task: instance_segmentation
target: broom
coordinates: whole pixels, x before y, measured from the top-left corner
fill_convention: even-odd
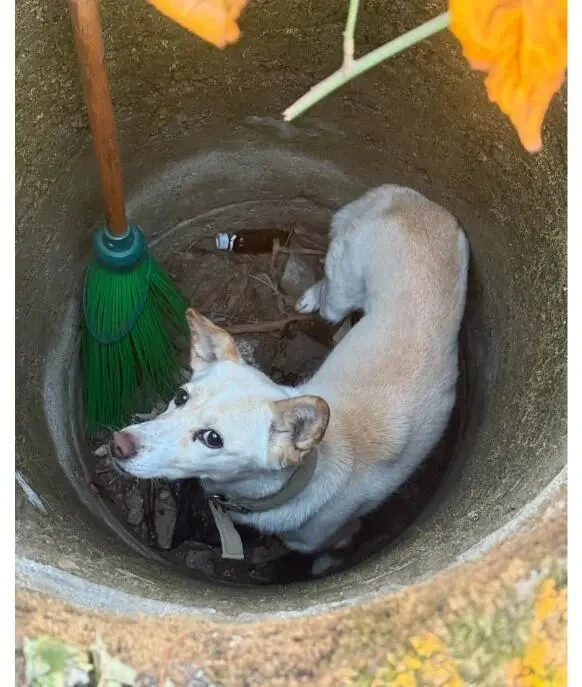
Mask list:
[[[105,428],[118,428],[126,424],[132,411],[139,405],[149,410],[160,397],[167,400],[179,382],[179,368],[174,341],[182,335],[187,336],[185,313],[187,302],[152,256],[142,232],[137,226],[127,224],[124,202],[123,183],[114,116],[105,62],[98,0],[69,0],[74,34],[95,152],[99,168],[107,225],[96,232],[93,239],[93,259],[87,270],[83,294],[83,330],[81,350],[84,392],[84,407],[87,432],[91,435]]]

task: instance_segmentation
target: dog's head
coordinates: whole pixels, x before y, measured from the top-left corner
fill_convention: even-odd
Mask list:
[[[265,375],[243,361],[232,336],[195,311],[191,309],[186,312],[191,334],[191,367],[193,372],[190,381],[179,388],[165,412],[150,421],[132,425],[113,434],[111,441],[113,460],[122,471],[136,477],[179,479],[197,477],[221,481],[228,481],[265,471],[269,471],[300,463],[322,439],[329,421],[329,406],[318,396],[294,396],[291,390],[278,386]]]

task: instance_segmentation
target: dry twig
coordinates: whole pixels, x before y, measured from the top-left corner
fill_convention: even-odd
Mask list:
[[[302,320],[312,319],[313,315],[299,315],[291,316],[278,320],[267,321],[244,324],[236,324],[226,328],[230,334],[236,335],[254,333],[262,333],[276,331],[282,329],[292,323]]]
[[[295,299],[283,293],[266,273],[261,273],[257,275],[249,274],[250,278],[254,279],[268,288],[277,296],[281,298],[286,304],[294,307],[295,303]]]
[[[319,249],[301,248],[291,248],[279,247],[277,252],[284,254],[311,255],[309,256],[325,256],[325,251]]]

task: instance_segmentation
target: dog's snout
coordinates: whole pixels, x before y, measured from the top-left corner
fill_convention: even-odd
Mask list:
[[[112,454],[115,458],[123,460],[128,459],[135,455],[138,449],[138,443],[136,438],[128,432],[118,431],[113,434],[110,443],[110,449]]]

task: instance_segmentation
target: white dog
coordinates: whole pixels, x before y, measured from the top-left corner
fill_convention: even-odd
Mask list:
[[[359,527],[357,520],[377,507],[412,474],[443,434],[454,404],[458,367],[457,339],[465,305],[469,252],[467,239],[450,213],[411,189],[386,184],[337,211],[331,222],[331,241],[325,263],[325,278],[309,289],[298,302],[297,309],[303,313],[319,311],[325,319],[337,323],[354,310],[363,310],[364,316],[338,344],[312,379],[298,388],[281,387],[243,361],[231,336],[192,309],[187,313],[191,334],[191,380],[180,388],[165,412],[151,421],[133,425],[113,435],[111,445],[115,463],[124,472],[139,478],[200,478],[211,502],[230,514],[235,523],[248,524],[263,532],[277,534],[289,549],[307,553],[336,551],[346,546]]]

